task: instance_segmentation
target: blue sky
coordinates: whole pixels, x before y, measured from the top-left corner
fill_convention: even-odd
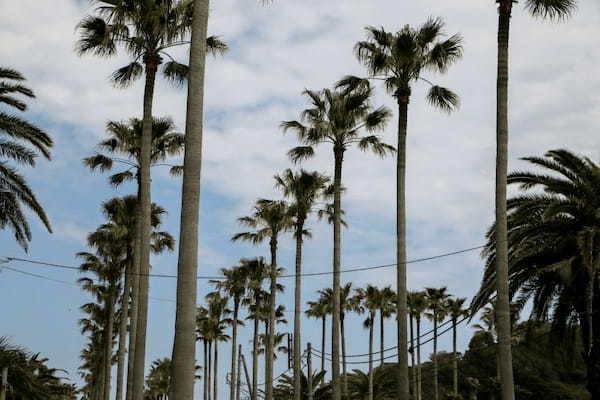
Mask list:
[[[493,2],[474,0],[401,2],[385,0],[367,2],[336,0],[279,1],[265,7],[253,1],[224,0],[213,3],[209,31],[225,40],[231,48],[225,56],[209,60],[206,96],[207,108],[201,219],[200,274],[213,276],[219,268],[234,265],[239,258],[266,255],[266,248],[231,243],[229,237],[240,229],[234,219],[250,212],[256,197],[276,197],[272,176],[290,166],[285,153],[297,143],[292,136],[284,136],[277,126],[283,120],[296,119],[306,103],[299,93],[305,88],[318,89],[329,86],[344,75],[364,72],[351,53],[354,43],[364,37],[363,26],[376,25],[391,30],[424,22],[431,15],[444,17],[448,34],[459,32],[464,36],[465,56],[446,76],[431,77],[461,94],[462,109],[451,117],[432,110],[424,101],[424,87],[416,86],[410,107],[408,153],[408,236],[410,260],[479,245],[493,215],[495,96],[495,31],[497,15]],[[141,84],[125,91],[112,88],[107,79],[112,71],[126,62],[125,58],[104,60],[74,55],[75,24],[92,9],[86,1],[62,0],[58,3],[23,0],[0,3],[0,56],[2,64],[23,71],[38,96],[26,116],[50,133],[56,142],[51,163],[41,159],[37,169],[24,171],[51,218],[55,234],[50,235],[33,219],[34,238],[27,256],[13,241],[9,232],[0,232],[1,256],[25,257],[76,266],[75,252],[85,250],[85,236],[102,222],[99,203],[114,196],[132,193],[132,186],[114,190],[107,185],[106,177],[86,171],[80,159],[93,153],[108,120],[121,120],[141,114]],[[595,50],[600,11],[596,3],[582,1],[576,15],[566,23],[539,22],[527,16],[519,4],[514,11],[511,56],[511,169],[524,167],[519,157],[542,154],[552,148],[566,147],[598,159],[597,132],[599,83],[596,72],[600,57]],[[1,334],[50,358],[52,365],[66,369],[77,382],[78,355],[85,342],[77,326],[80,305],[90,300],[75,286],[47,281],[5,270],[0,275],[0,302],[5,310]],[[344,201],[349,228],[344,231],[343,265],[347,267],[394,263],[395,167],[393,158],[383,160],[354,150],[347,155],[344,173],[346,191]],[[482,262],[476,252],[409,266],[409,283],[412,289],[444,285],[456,296],[471,296],[478,289]],[[150,305],[148,361],[170,355],[173,331],[174,303],[153,300]],[[152,199],[170,211],[163,228],[178,235],[180,182],[155,169]],[[329,270],[331,263],[331,233],[328,225],[312,220],[313,239],[305,244],[305,272]],[[184,126],[185,91],[160,82],[154,109],[157,116],[172,116],[180,129]],[[396,285],[393,268],[344,275],[343,280],[355,284]],[[360,323],[362,317],[349,317],[348,353],[366,353],[367,335]],[[74,283],[78,273],[13,262],[11,267]],[[151,296],[167,300],[175,297],[175,281],[155,278],[151,283]],[[331,149],[320,148],[317,157],[303,167],[331,174]],[[175,274],[176,254],[169,254],[152,260],[154,272]],[[315,291],[331,284],[329,278],[305,278],[303,295],[306,300],[315,298]],[[305,320],[302,340],[319,343],[319,323]],[[280,259],[283,267],[293,266],[293,247],[289,237],[282,241]],[[378,87],[375,103],[393,107],[393,101]],[[389,321],[385,337],[388,347],[395,342],[395,330]],[[394,120],[383,135],[388,142],[395,145]],[[222,346],[221,378],[227,370],[228,348]],[[250,329],[244,329],[241,341],[248,354]],[[460,346],[464,347],[472,329],[464,327]],[[280,299],[291,310],[291,290]],[[211,289],[202,283],[198,291],[201,297]],[[449,349],[449,338],[443,337],[441,348]]]

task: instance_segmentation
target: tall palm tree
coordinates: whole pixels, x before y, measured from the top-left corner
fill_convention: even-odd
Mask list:
[[[269,273],[270,278],[269,305],[270,312],[269,335],[267,338],[266,399],[272,400],[273,376],[273,344],[276,307],[277,277],[279,269],[277,266],[277,253],[279,236],[292,228],[293,223],[288,204],[283,201],[279,201],[260,199],[256,202],[252,215],[237,219],[239,223],[255,230],[235,234],[232,238],[233,241],[248,241],[257,245],[269,239],[269,244],[271,259],[271,263]]]
[[[367,27],[367,40],[358,42],[355,46],[355,52],[358,60],[368,68],[369,79],[383,80],[386,89],[396,100],[398,107],[397,190],[397,289],[398,353],[398,381],[400,397],[409,397],[407,345],[407,322],[406,233],[406,207],[405,202],[406,150],[408,111],[413,86],[419,82],[426,82],[431,86],[427,95],[428,103],[448,113],[458,106],[458,97],[452,91],[432,83],[423,77],[424,72],[429,71],[443,73],[462,56],[462,38],[456,34],[448,38],[443,38],[443,21],[438,18],[432,18],[416,29],[407,25],[396,33],[388,32],[383,28]],[[339,85],[352,87],[366,83],[365,79],[350,76],[343,79]]]
[[[23,249],[27,250],[27,245],[31,238],[30,226],[23,211],[23,206],[34,212],[42,222],[48,231],[52,232],[51,226],[46,213],[22,175],[7,162],[12,161],[20,165],[35,166],[35,158],[40,154],[50,160],[50,149],[53,145],[53,141],[48,134],[36,126],[22,119],[15,114],[6,113],[0,109],[0,230],[7,228],[11,229],[14,234],[15,239]],[[22,112],[27,109],[27,104],[15,96],[21,95],[30,98],[35,98],[34,92],[22,84],[25,80],[24,76],[16,70],[0,67],[0,106],[10,107]]]
[[[367,285],[366,288],[359,288],[356,290],[358,299],[361,299],[361,307],[368,313],[363,325],[365,328],[369,329],[369,368],[368,372],[369,378],[368,400],[373,400],[373,356],[374,352],[373,345],[375,320],[377,313],[380,294],[380,290],[376,287],[372,285]]]
[[[347,392],[347,381],[346,377],[347,373],[346,344],[345,317],[348,312],[362,312],[361,305],[361,297],[353,295],[353,288],[352,283],[347,283],[340,288],[340,325],[342,358],[343,384],[343,390],[344,396]],[[327,288],[317,291],[320,295],[320,301],[323,301],[326,305],[326,309],[329,314],[331,314],[333,309],[333,288]]]
[[[458,396],[458,366],[457,343],[457,324],[460,322],[459,319],[466,318],[470,315],[469,311],[465,307],[466,298],[449,298],[447,301],[446,308],[448,315],[451,319],[452,323],[453,339],[453,392],[455,396]]]
[[[501,374],[502,400],[513,400],[515,396],[512,366],[510,319],[509,278],[507,232],[507,197],[506,193],[508,166],[508,107],[509,43],[510,21],[514,2],[510,0],[495,0],[498,5],[497,60],[497,70],[496,139],[497,143],[496,164],[496,192],[495,201],[496,235],[499,239],[496,244],[497,261],[496,265],[497,281],[497,310]],[[532,16],[553,19],[559,19],[569,16],[575,7],[575,0],[525,0],[525,6]]]
[[[119,186],[124,182],[134,180],[138,186],[137,195],[139,200],[141,187],[140,175],[141,157],[141,144],[143,133],[143,123],[141,119],[133,118],[127,121],[109,121],[106,126],[106,131],[109,137],[98,144],[98,148],[102,151],[83,159],[84,164],[93,171],[97,170],[104,171],[112,170],[116,164],[123,164],[126,168],[110,176],[109,181],[112,186]],[[170,157],[179,155],[184,148],[184,136],[177,131],[171,118],[152,118],[152,129],[151,154],[150,159],[151,167],[165,165],[164,162]],[[138,269],[140,252],[139,247],[139,224],[136,230],[135,245],[132,252],[133,265],[129,267],[131,278],[126,275],[124,291],[129,293],[130,285],[132,290],[131,313],[131,327],[129,331],[130,344],[129,349],[128,382],[130,387],[133,382],[134,361],[138,314],[138,304],[140,276]],[[122,400],[123,371],[117,374],[117,400]],[[180,166],[171,166],[171,174],[178,174]],[[139,218],[129,220],[137,224],[141,223]],[[155,218],[151,214],[151,227]],[[139,207],[131,212],[139,213]]]
[[[384,362],[384,350],[385,346],[384,333],[385,332],[384,325],[384,320],[391,317],[396,310],[395,304],[396,296],[395,292],[389,286],[383,288],[379,290],[379,295],[377,299],[377,307],[379,312],[380,320],[380,362],[382,366]]]
[[[430,288],[425,288],[425,295],[427,299],[429,313],[426,314],[427,318],[431,320],[434,326],[433,331],[434,338],[433,339],[433,353],[432,358],[434,370],[434,399],[439,400],[438,362],[437,358],[438,330],[438,324],[444,320],[447,314],[446,303],[449,296],[446,287],[434,288],[428,287]]]
[[[290,198],[292,202],[289,207],[289,211],[293,218],[293,226],[296,243],[295,268],[294,317],[293,353],[294,379],[294,400],[301,400],[301,365],[300,361],[301,347],[301,325],[302,301],[301,297],[302,273],[302,253],[303,239],[309,232],[305,230],[305,224],[309,214],[313,212],[318,199],[322,197],[330,179],[316,172],[309,172],[302,170],[298,173],[294,173],[291,169],[287,169],[280,175],[275,175],[276,186],[280,188],[285,196]]]
[[[262,287],[264,282],[268,275],[268,267],[262,258],[256,258],[254,259],[242,259],[240,265],[244,270],[248,278],[248,289],[246,297],[243,300],[243,304],[247,306],[251,313],[248,318],[253,320],[253,339],[252,362],[252,377],[251,400],[258,400],[258,372],[259,338],[259,325],[260,319],[257,312],[254,312],[259,305],[264,302],[265,292]]]
[[[227,327],[234,323],[230,317],[231,311],[228,307],[229,297],[222,297],[218,292],[214,292],[207,295],[208,315],[208,331],[209,347],[213,346],[214,356],[211,376],[212,380],[213,400],[218,400],[218,389],[219,385],[218,376],[218,348],[219,342],[226,342],[230,337],[224,333]]]
[[[317,301],[311,301],[307,302],[308,308],[306,312],[307,317],[318,319],[321,319],[322,326],[321,339],[321,351],[325,351],[326,345],[326,327],[327,315],[331,314],[330,306],[326,300],[321,295]],[[325,373],[325,357],[321,357],[321,371]]]
[[[148,290],[148,275],[150,263],[150,208],[151,200],[150,183],[151,147],[153,112],[152,112],[156,79],[159,66],[163,64],[163,72],[166,78],[178,82],[185,81],[189,67],[176,61],[167,51],[176,46],[186,43],[192,26],[193,2],[182,0],[172,0],[160,2],[145,1],[141,2],[123,1],[97,0],[96,14],[85,17],[78,25],[81,35],[77,45],[79,55],[88,54],[104,57],[110,57],[116,55],[118,47],[122,47],[133,60],[127,65],[114,72],[111,78],[116,85],[122,87],[128,86],[144,74],[145,80],[143,103],[143,131],[141,143],[139,176],[140,175],[140,283],[138,311],[138,321],[134,359],[133,387],[128,385],[128,399],[142,400],[143,396]],[[164,55],[168,56],[170,61],[163,63]],[[225,46],[217,46],[217,50],[224,50]],[[193,331],[189,329],[190,339]],[[206,53],[206,42],[204,48]]]
[[[203,368],[204,372],[203,393],[203,400],[207,400],[209,398],[210,386],[210,373],[211,365],[208,358],[209,353],[208,348],[209,327],[208,318],[208,309],[204,306],[197,307],[196,318],[196,328],[195,332],[196,336],[196,340],[201,340],[203,345]]]
[[[362,135],[363,130],[371,133],[383,130],[390,116],[390,111],[384,107],[373,109],[371,103],[372,89],[364,85],[353,90],[335,90],[325,89],[319,92],[307,90],[303,92],[309,99],[311,106],[301,113],[301,121],[289,121],[281,123],[284,131],[293,131],[303,145],[290,150],[289,156],[295,162],[310,158],[315,154],[314,146],[327,143],[332,145],[334,158],[334,174],[333,240],[334,244],[333,259],[333,280],[334,302],[332,324],[333,333],[332,342],[332,366],[333,400],[341,400],[341,389],[339,378],[340,315],[341,311],[339,302],[341,258],[341,213],[342,167],[345,151],[355,143],[363,151],[370,150],[381,157],[393,151],[392,147],[380,141],[377,135]]]
[[[600,178],[600,166],[587,158],[578,156],[568,150],[554,150],[547,153],[545,157],[529,157],[524,159],[543,171],[534,172],[518,171],[508,176],[508,183],[518,185],[523,192],[508,200],[509,290],[521,309],[529,299],[533,300],[532,317],[538,319],[552,319],[555,324],[565,326],[573,315],[577,315],[581,323],[582,340],[588,372],[588,391],[600,395],[600,386],[597,382],[600,375],[600,364],[598,360],[600,352],[600,324],[594,318],[594,306],[600,297],[593,287],[594,282],[598,283],[600,272],[600,254],[598,250],[600,221],[597,214]],[[496,227],[492,226],[488,232],[488,241],[484,254],[487,259],[482,287],[472,303],[472,310],[478,310],[490,301],[499,278],[497,272]],[[497,324],[498,338],[500,342],[500,328]]]
[[[221,280],[211,281],[220,291],[233,300],[232,331],[231,368],[230,399],[236,399],[237,376],[236,370],[237,364],[237,329],[238,325],[243,323],[239,319],[239,312],[242,301],[246,295],[248,284],[248,275],[246,270],[241,266],[235,266],[228,269],[222,268],[221,272],[225,279]]]
[[[416,357],[417,359],[415,392],[416,400],[422,400],[422,385],[421,362],[421,345],[420,341],[421,337],[421,319],[428,308],[428,300],[425,292],[420,291],[418,292],[410,292],[408,297],[409,301],[411,318],[415,318],[416,330],[416,343],[414,347],[416,347]]]

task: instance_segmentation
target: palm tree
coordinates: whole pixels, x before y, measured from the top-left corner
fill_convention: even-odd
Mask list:
[[[422,76],[425,71],[443,73],[462,56],[461,37],[456,34],[444,40],[442,32],[444,25],[443,20],[430,18],[426,23],[415,29],[407,25],[396,33],[388,32],[381,28],[367,27],[367,40],[358,42],[355,46],[357,59],[367,67],[370,79],[383,80],[386,89],[395,99],[398,105],[397,199],[397,294],[398,348],[398,380],[400,397],[408,398],[409,394],[407,349],[407,318],[406,237],[405,185],[406,165],[406,148],[408,109],[413,86],[420,81],[427,83],[431,86],[427,95],[428,102],[443,111],[450,112],[458,106],[458,96],[451,91],[443,87],[433,84]],[[367,83],[365,79],[349,76],[340,81],[339,85],[350,87]]]
[[[143,131],[143,122],[139,119],[133,118],[127,121],[109,121],[105,127],[109,137],[98,144],[98,148],[104,152],[83,159],[84,164],[92,170],[108,171],[113,169],[116,163],[125,165],[127,168],[109,176],[110,185],[118,186],[127,181],[135,180],[138,186],[137,195],[139,199],[141,187],[140,177],[141,153],[141,143]],[[183,149],[185,136],[177,131],[171,118],[154,118],[152,124],[151,167],[167,165],[163,163],[170,157],[179,155]],[[138,318],[138,302],[140,275],[138,270],[139,262],[139,240],[135,238],[136,244],[132,250],[133,264],[129,269],[133,279],[126,279],[124,290],[128,292],[131,286],[132,297],[131,306],[131,328],[129,332],[130,345],[129,350],[128,381],[132,384],[133,378],[135,346]],[[117,400],[121,400],[122,396],[123,373],[118,371],[117,390]],[[171,166],[171,173],[175,175],[179,173],[180,166]],[[140,218],[130,220],[140,224]],[[139,206],[131,212],[139,213]],[[139,238],[139,224],[135,233]],[[155,218],[151,214],[151,226]],[[130,171],[135,168],[135,173]]]
[[[163,359],[158,359],[152,362],[148,376],[146,380],[146,397],[147,397],[153,400],[167,400],[170,389],[170,378],[171,360],[168,358],[161,358]]]
[[[425,292],[410,292],[408,297],[411,317],[415,319],[416,327],[416,356],[417,360],[416,375],[415,395],[417,400],[422,400],[422,386],[421,363],[421,345],[420,341],[421,337],[421,319],[428,307],[428,300]],[[412,339],[411,341],[411,347],[412,345]]]
[[[326,143],[333,145],[334,165],[334,176],[333,239],[334,243],[333,260],[333,280],[334,302],[333,312],[332,363],[333,400],[341,400],[341,389],[339,378],[340,315],[341,311],[339,302],[341,258],[341,210],[342,168],[344,153],[351,146],[355,144],[363,151],[370,150],[381,157],[392,151],[392,147],[380,141],[379,137],[375,135],[362,136],[362,129],[370,133],[383,130],[390,116],[390,111],[384,107],[373,109],[370,101],[373,90],[369,87],[364,85],[353,90],[335,90],[325,89],[319,92],[307,90],[303,92],[309,99],[312,105],[301,113],[301,121],[289,121],[281,123],[284,131],[293,131],[303,145],[292,149],[288,154],[295,163],[314,156],[314,146]]]
[[[280,188],[285,196],[291,198],[292,202],[289,207],[289,211],[293,218],[293,226],[296,243],[295,269],[294,322],[293,348],[295,400],[300,400],[301,392],[301,367],[300,363],[301,345],[301,311],[302,304],[301,293],[302,253],[303,239],[309,232],[305,230],[305,223],[309,215],[313,211],[317,201],[323,194],[330,179],[316,172],[309,172],[302,170],[295,174],[291,169],[287,169],[280,175],[275,175],[276,186]]]
[[[308,377],[301,370],[301,400],[325,400],[330,398],[331,392],[331,386],[325,382],[325,371],[323,370],[318,372],[313,372],[311,377],[312,387],[312,393],[309,393]],[[293,398],[296,392],[294,378],[293,376],[284,375],[279,381],[277,385],[274,389],[274,398],[277,400],[287,400]]]
[[[497,308],[501,377],[502,400],[514,400],[514,382],[512,368],[510,321],[509,270],[509,260],[507,238],[507,198],[506,194],[508,165],[508,85],[509,65],[508,61],[510,21],[513,7],[513,0],[497,0],[499,17],[498,22],[497,40],[498,44],[497,69],[497,100],[496,113],[497,117],[496,130],[497,149],[496,160],[496,196],[495,201],[496,235],[499,239],[496,244],[497,261],[496,265],[497,281]],[[559,19],[569,16],[575,6],[575,0],[526,0],[525,5],[532,16],[554,19]]]
[[[194,334],[197,291],[198,257],[198,237],[200,198],[200,183],[202,160],[203,121],[204,113],[204,88],[206,55],[212,43],[219,45],[219,41],[207,36],[209,5],[209,0],[196,0],[188,2],[193,8],[191,23],[191,43],[189,55],[189,77],[186,116],[186,149],[184,158],[180,235],[180,243],[178,261],[177,298],[173,355],[172,381],[173,385],[172,400],[184,400],[194,398],[195,347]]]
[[[7,228],[11,229],[16,240],[25,251],[31,238],[30,226],[22,209],[22,205],[34,212],[42,222],[48,231],[52,232],[50,223],[43,208],[23,177],[15,168],[9,165],[7,161],[12,161],[20,165],[35,166],[35,158],[40,154],[50,160],[50,149],[53,145],[52,139],[43,130],[13,114],[9,114],[0,110],[0,152],[1,156],[0,163],[0,230]],[[22,111],[27,110],[27,105],[16,96],[20,95],[30,98],[35,98],[33,91],[22,84],[25,80],[24,76],[16,70],[0,67],[0,104]],[[33,146],[34,150],[30,149],[27,145]]]
[[[226,328],[235,322],[228,316],[232,313],[228,307],[229,297],[222,297],[217,291],[206,295],[208,306],[208,337],[209,349],[214,345],[214,363],[211,376],[213,380],[213,400],[218,400],[218,388],[219,384],[218,377],[218,346],[219,342],[226,342],[230,338],[225,333]]]
[[[545,157],[529,157],[524,159],[542,170],[542,172],[516,172],[508,176],[508,183],[519,185],[523,192],[508,201],[509,290],[520,309],[529,299],[533,300],[532,317],[538,319],[552,319],[556,325],[566,326],[574,314],[581,322],[582,341],[588,372],[588,389],[591,393],[600,395],[600,386],[594,374],[600,374],[598,359],[600,330],[593,317],[595,303],[600,296],[593,288],[593,283],[598,281],[600,255],[597,250],[599,221],[597,216],[600,176],[600,167],[589,159],[565,150],[555,150],[547,153]],[[484,254],[486,258],[486,269],[481,287],[471,306],[474,311],[482,308],[491,298],[498,279],[497,270],[496,227],[492,226],[488,232],[488,241]],[[497,321],[498,339],[500,343],[499,315]],[[533,189],[542,189],[542,192],[526,193]]]
[[[311,301],[307,302],[308,308],[306,312],[307,317],[309,317],[317,319],[321,319],[322,325],[322,330],[321,351],[325,352],[326,344],[326,325],[327,315],[331,314],[330,305],[321,295],[317,301]],[[321,372],[326,372],[325,367],[325,357],[321,357]]]
[[[203,363],[204,376],[203,391],[203,400],[207,400],[209,398],[210,386],[210,375],[211,365],[208,358],[209,353],[208,348],[209,327],[208,320],[208,309],[203,306],[197,307],[196,318],[196,328],[195,332],[196,336],[196,340],[201,340],[203,345],[203,354],[204,358]]]
[[[368,314],[363,324],[364,327],[369,329],[369,381],[368,400],[373,400],[373,341],[375,320],[379,304],[380,290],[376,287],[371,285],[367,285],[366,288],[360,288],[356,290],[357,294],[357,298],[361,299],[362,307]]]
[[[168,79],[178,82],[185,80],[188,72],[188,67],[176,61],[167,53],[168,49],[186,43],[192,25],[193,3],[183,0],[172,0],[161,2],[143,1],[145,2],[97,0],[96,16],[90,15],[84,18],[78,25],[81,35],[77,45],[79,55],[88,54],[104,57],[115,56],[120,45],[134,61],[112,73],[112,79],[116,86],[126,87],[145,74],[145,83],[143,103],[143,130],[141,143],[139,168],[140,184],[140,278],[140,292],[138,304],[138,321],[134,359],[133,385],[128,387],[127,399],[143,400],[145,350],[148,298],[148,275],[150,264],[150,209],[151,205],[150,178],[152,127],[153,115],[152,111],[156,78],[159,67],[163,62],[163,55],[169,57],[170,61],[164,63],[163,72]],[[221,43],[216,49],[225,50]]]
[[[380,358],[381,366],[384,362],[384,350],[385,346],[384,335],[384,320],[391,317],[396,309],[394,302],[396,299],[396,295],[392,289],[388,286],[383,288],[379,290],[379,296],[377,299],[377,307],[379,312],[380,318]]]
[[[236,371],[237,357],[237,328],[239,324],[243,324],[239,319],[239,314],[241,303],[247,293],[248,281],[247,271],[241,266],[235,266],[229,269],[220,269],[224,279],[222,280],[211,281],[220,291],[233,300],[232,336],[231,363],[230,399],[235,399],[237,383],[237,375]]]
[[[458,366],[457,343],[457,325],[460,319],[469,317],[470,313],[464,306],[467,299],[465,298],[449,298],[445,307],[452,322],[453,340],[453,392],[455,396],[458,396]]]
[[[258,305],[264,302],[265,293],[262,288],[264,281],[268,275],[268,267],[262,258],[254,259],[242,259],[240,265],[244,270],[248,278],[248,289],[246,297],[242,300],[244,305],[249,307],[251,313],[247,318],[253,320],[253,339],[252,362],[252,377],[251,400],[258,400],[258,394],[257,390],[258,384],[258,371],[259,331],[259,323],[260,321],[258,313],[254,312]]]
[[[430,288],[425,288],[425,294],[430,312],[426,314],[427,318],[431,320],[434,325],[433,332],[434,336],[433,341],[433,353],[432,358],[434,370],[434,399],[439,400],[438,363],[437,356],[438,328],[438,324],[444,320],[447,314],[446,303],[449,296],[446,287],[434,288],[428,287]]]
[[[272,400],[273,374],[273,343],[275,324],[277,281],[277,277],[279,270],[277,266],[277,261],[278,239],[281,234],[291,229],[293,224],[287,203],[283,201],[279,201],[260,199],[255,204],[253,215],[239,218],[238,222],[243,225],[256,230],[235,234],[232,238],[233,242],[241,240],[250,242],[257,245],[268,239],[270,248],[271,262],[269,273],[270,279],[269,306],[270,312],[269,335],[267,338],[266,399]]]

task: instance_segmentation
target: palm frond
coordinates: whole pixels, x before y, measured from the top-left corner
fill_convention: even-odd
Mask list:
[[[142,76],[143,72],[143,68],[141,64],[137,62],[133,62],[125,66],[116,70],[111,76],[111,80],[116,87],[121,88],[125,88],[129,87],[138,79]]]
[[[459,107],[460,103],[459,97],[453,92],[446,88],[439,86],[435,85],[430,88],[427,94],[427,101],[433,106],[445,112],[449,113],[455,110]]]

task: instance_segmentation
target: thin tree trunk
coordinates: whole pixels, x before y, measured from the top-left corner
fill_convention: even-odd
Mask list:
[[[264,344],[264,376],[264,384],[265,388],[264,392],[266,398],[266,388],[268,380],[267,375],[268,375],[269,363],[267,353],[267,346],[266,342],[268,341],[269,329],[269,320],[265,321],[264,339],[265,337]]]
[[[407,289],[406,252],[406,202],[405,198],[406,186],[405,182],[406,172],[406,147],[408,107],[410,92],[408,89],[408,93],[398,93],[398,135],[397,158],[397,234],[396,242],[397,248],[397,336],[398,358],[398,398],[405,399],[409,397],[408,362],[407,345]]]
[[[107,361],[105,355],[103,354],[98,378],[96,384],[97,399],[100,400],[105,400],[105,375],[106,365]],[[106,333],[104,333],[105,337]]]
[[[499,345],[500,369],[502,400],[514,400],[514,384],[512,363],[510,307],[508,276],[507,210],[507,180],[508,158],[508,96],[509,38],[510,18],[513,0],[501,0],[499,7],[497,77],[497,125],[496,129],[497,139],[496,174],[496,264],[497,286],[496,314]]]
[[[416,339],[417,343],[416,345],[417,347],[416,352],[417,350],[417,400],[422,400],[422,384],[421,361],[421,345],[420,340],[421,332],[420,325],[421,323],[420,316],[417,316],[416,322],[417,330],[416,334],[418,339]]]
[[[453,392],[456,397],[458,394],[458,369],[457,346],[457,322],[455,317],[452,321],[453,335]]]
[[[433,312],[434,326],[433,351],[433,356],[434,378],[434,399],[437,400],[439,399],[439,393],[438,370],[437,350],[438,334],[438,320],[437,312],[435,311]]]
[[[321,348],[323,353],[321,359],[321,371],[325,371],[325,357],[326,335],[326,316],[325,314],[322,318],[322,335]],[[322,379],[320,385],[321,387],[324,383],[325,379]]]
[[[334,170],[334,227],[333,276],[333,298],[332,321],[332,379],[333,393],[332,400],[341,400],[341,383],[339,378],[340,372],[340,315],[341,311],[340,304],[340,281],[341,259],[341,196],[342,174],[343,150],[334,148],[334,155],[335,159]]]
[[[303,240],[302,236],[304,221],[299,219],[296,231],[295,277],[294,310],[294,324],[293,347],[294,388],[294,400],[301,400],[301,362],[300,358],[301,350],[301,319],[302,305],[301,290],[302,280],[301,276],[302,268],[302,250]]]
[[[385,344],[384,335],[384,318],[382,310],[380,310],[380,365],[383,366],[384,362],[384,342]]]
[[[266,400],[273,400],[273,385],[274,349],[274,342],[276,322],[276,301],[277,279],[277,238],[273,237],[270,244],[271,260],[269,308],[270,313],[269,320],[266,345],[266,352],[267,366],[265,384],[265,396]]]
[[[240,400],[241,394],[241,379],[242,357],[242,348],[239,344],[238,353],[237,373],[236,380],[236,384],[235,395],[234,399],[236,400]]]
[[[119,344],[118,351],[117,372],[116,395],[116,400],[122,400],[123,396],[124,375],[125,369],[126,344],[127,338],[127,331],[129,312],[130,284],[131,286],[130,275],[132,268],[132,258],[129,250],[127,257],[129,261],[129,264],[125,272],[123,290],[121,297],[121,315],[119,329]]]
[[[600,269],[596,264],[595,271],[595,280],[594,278],[595,285],[593,297],[595,298],[595,303],[593,307],[594,318],[593,325],[594,326],[592,347],[590,351],[590,356],[588,366],[587,387],[591,395],[593,400],[600,400],[600,331],[598,327],[600,326],[600,313],[598,312],[600,303],[600,296],[597,294],[600,293]]]
[[[239,363],[237,352],[237,326],[239,310],[240,301],[237,297],[234,301],[233,323],[232,330],[232,345],[231,372],[231,379],[230,396],[230,400],[236,399],[236,392],[238,377],[236,367],[236,363]]]
[[[249,391],[251,394],[252,396],[252,393],[255,393],[255,389],[251,387],[251,385],[247,367],[245,359],[245,357],[240,353],[241,358],[244,371],[246,379],[246,382],[248,386]]]
[[[177,299],[174,340],[172,358],[171,389],[170,400],[188,400],[194,398],[195,364],[195,342],[198,260],[198,238],[202,153],[204,94],[206,43],[209,8],[209,0],[195,0],[192,24],[186,118],[186,127],[180,234],[178,264]]]
[[[206,339],[203,339],[203,347],[204,367],[204,371],[203,394],[203,398],[204,400],[208,400],[208,390],[209,386],[208,373],[209,368],[208,359],[208,345]]]
[[[215,340],[214,345],[214,358],[213,379],[213,389],[214,393],[213,400],[218,400],[218,384],[219,386],[218,377],[218,340]]]
[[[412,390],[413,399],[414,398],[418,400],[417,383],[417,376],[415,366],[415,355],[414,336],[413,317],[410,313],[410,331],[411,365]]]
[[[126,400],[133,400],[134,393],[133,389],[135,356],[138,313],[140,273],[140,257],[141,235],[141,220],[140,197],[141,184],[138,171],[137,178],[138,190],[137,197],[136,218],[134,236],[133,263],[132,274],[131,306],[129,330],[128,352],[127,382],[126,389]]]
[[[212,341],[208,341],[208,373],[207,378],[208,376],[207,387],[207,396],[208,400],[212,399],[212,368]]]
[[[341,313],[340,321],[341,339],[342,362],[343,372],[343,396],[347,396],[348,392],[347,375],[346,345],[345,328],[345,313]]]
[[[142,132],[140,155],[140,189],[139,204],[141,219],[140,250],[140,265],[139,288],[136,342],[134,360],[133,383],[133,400],[144,400],[146,337],[148,313],[149,280],[150,264],[151,203],[150,178],[151,151],[152,141],[152,126],[153,122],[152,109],[156,76],[159,60],[158,55],[147,55],[145,59],[146,80],[144,92]]]
[[[258,348],[259,326],[259,322],[258,317],[255,317],[254,322],[253,350],[253,354],[252,377],[252,400],[258,400]]]
[[[0,400],[6,400],[6,396],[8,387],[8,380],[7,382],[8,376],[8,366],[3,366],[2,369],[1,373],[0,390]]]
[[[105,360],[104,369],[105,367],[104,376],[104,389],[103,391],[105,400],[110,400],[111,386],[112,357],[113,349],[114,316],[114,298],[111,293],[108,298],[107,311],[108,311],[106,331],[107,331],[104,353]]]
[[[369,333],[369,360],[368,383],[368,400],[373,400],[373,346],[374,328],[375,320],[374,315],[371,314],[369,318],[370,318]]]

